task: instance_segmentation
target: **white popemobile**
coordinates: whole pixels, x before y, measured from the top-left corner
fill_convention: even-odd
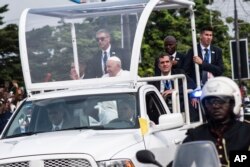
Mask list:
[[[202,123],[202,118],[198,122],[190,123],[186,79],[184,75],[177,75],[169,77],[138,77],[138,64],[143,61],[140,56],[141,46],[143,42],[144,29],[151,14],[160,10],[170,10],[182,8],[190,12],[191,27],[190,34],[193,38],[193,45],[196,50],[195,28],[193,8],[195,4],[188,0],[123,0],[119,1],[88,3],[71,6],[27,9],[23,11],[20,19],[19,30],[20,52],[24,78],[28,96],[12,116],[1,135],[0,142],[0,167],[52,167],[56,166],[65,167],[130,167],[147,166],[138,162],[136,158],[136,151],[146,149],[153,152],[159,162],[165,166],[173,159],[175,151],[184,138],[187,130]],[[78,74],[80,74],[82,62],[87,70],[95,70],[98,66],[88,63],[99,50],[95,37],[96,31],[103,28],[108,29],[112,39],[112,47],[121,48],[121,52],[111,52],[117,56],[125,55],[127,59],[122,64],[129,64],[129,77],[118,77],[94,78],[72,80],[69,75],[73,64]],[[159,92],[154,86],[147,84],[148,81],[159,81],[165,79],[174,79],[175,89],[172,95],[173,101],[173,114],[169,111],[168,107]],[[180,108],[178,85],[177,79],[183,80],[183,95],[185,103],[184,108]]]

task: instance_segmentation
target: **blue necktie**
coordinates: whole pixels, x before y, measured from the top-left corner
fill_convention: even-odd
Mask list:
[[[171,85],[171,81],[167,81],[166,79],[165,84],[165,90],[170,90],[172,86]]]
[[[209,53],[207,48],[203,49],[205,50],[204,59],[205,62],[208,63],[209,63]]]
[[[107,73],[106,68],[107,56],[107,52],[105,50],[103,58],[104,70],[102,70],[106,73]]]
[[[204,50],[205,52],[203,61],[206,63],[209,63],[209,52],[207,51],[209,51],[206,47]],[[204,85],[208,78],[207,77],[208,72],[206,71],[202,71],[202,84]]]

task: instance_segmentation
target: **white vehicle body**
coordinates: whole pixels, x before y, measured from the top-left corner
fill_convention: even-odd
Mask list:
[[[167,0],[163,1],[157,0],[125,0],[118,2],[88,3],[77,6],[67,6],[54,8],[32,9],[25,9],[21,17],[19,32],[22,65],[26,88],[28,92],[28,96],[12,116],[1,135],[0,146],[0,167],[14,166],[25,167],[49,167],[53,166],[68,167],[122,166],[126,167],[133,166],[145,166],[136,160],[135,155],[138,150],[149,149],[155,154],[160,163],[166,165],[173,159],[175,151],[184,138],[187,129],[200,125],[202,121],[191,123],[189,118],[187,88],[185,75],[179,75],[168,77],[155,77],[139,78],[137,74],[143,35],[149,16],[153,10],[163,10],[181,8],[187,8],[191,14],[191,23],[194,48],[197,50],[196,45],[193,9],[194,3],[187,0]],[[72,62],[78,70],[81,58],[91,59],[87,57],[97,51],[98,47],[94,45],[95,33],[97,29],[101,29],[104,25],[109,29],[117,45],[126,50],[129,67],[130,77],[91,78],[72,80],[68,77]],[[149,81],[159,81],[165,79],[170,79],[174,80],[176,92],[173,96],[173,114],[169,111],[168,107],[158,90],[153,86],[145,83]],[[55,107],[63,105],[56,113],[63,112],[65,118],[71,121],[70,126],[57,131],[51,131],[49,114],[48,109],[51,104]],[[122,106],[124,102],[128,102],[133,111],[130,118],[126,120],[121,115]],[[177,79],[181,79],[183,83],[184,108],[180,110],[180,102]],[[181,110],[185,111],[185,117],[181,114]],[[140,123],[138,118],[142,119],[145,124]],[[87,65],[94,70],[96,66]],[[142,129],[146,129],[146,132],[142,134]]]

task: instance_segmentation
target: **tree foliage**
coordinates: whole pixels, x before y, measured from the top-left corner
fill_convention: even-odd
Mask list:
[[[13,24],[9,24],[0,30],[0,70],[0,81],[2,85],[4,80],[5,81],[10,81],[14,79],[19,81],[23,84],[23,79],[21,69],[20,59],[19,55],[18,38],[18,29],[17,25]],[[5,12],[9,10],[7,9],[8,5],[4,5],[3,7],[0,7],[0,14],[4,13]],[[4,25],[3,19],[4,18],[0,16],[0,25]]]

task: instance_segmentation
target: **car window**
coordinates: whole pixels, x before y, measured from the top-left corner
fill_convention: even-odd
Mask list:
[[[160,100],[155,92],[151,91],[149,92],[147,92],[146,97],[146,105],[147,113],[149,117],[150,120],[152,121],[156,124],[160,123],[159,122],[158,120],[160,115],[165,114],[166,114],[166,112],[160,101]]]
[[[27,131],[27,127],[29,127],[31,120],[33,111],[32,104],[28,102],[24,105],[22,105],[21,109],[19,111],[15,116],[15,120],[11,126],[10,127],[8,133],[10,134],[14,134],[23,133]]]
[[[57,130],[84,129],[102,129],[106,130],[111,129],[117,129],[138,128],[138,123],[137,119],[138,117],[138,113],[136,105],[136,94],[126,93],[122,94],[102,95],[81,96],[77,96],[42,100],[30,102],[25,102],[21,108],[14,117],[9,128],[6,133],[6,137],[10,137],[14,135],[28,134],[44,132],[49,132]]]

